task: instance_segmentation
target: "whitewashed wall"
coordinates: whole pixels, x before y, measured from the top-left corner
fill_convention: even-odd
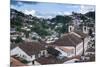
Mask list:
[[[73,49],[73,50],[69,52],[70,51],[66,52],[62,51],[64,50],[59,49],[59,47],[55,47],[55,49],[61,52],[61,56],[63,56],[70,57],[75,56],[75,48],[71,46],[65,47],[67,46],[63,46],[64,48],[68,49],[66,48],[72,49]],[[62,47],[62,46],[61,46],[61,47]]]
[[[83,42],[79,43],[76,47],[76,55],[81,55],[83,50]]]
[[[34,65],[41,65],[39,62],[35,61],[34,60]]]
[[[16,55],[22,58],[28,60],[26,61],[31,61],[35,59],[35,55],[34,55],[31,57],[24,52],[23,50],[18,47],[17,47],[11,50],[11,56]],[[24,57],[23,58],[23,56],[24,56]]]
[[[88,46],[88,42],[90,41],[90,37],[86,37],[84,40],[84,46],[85,52],[87,50]]]

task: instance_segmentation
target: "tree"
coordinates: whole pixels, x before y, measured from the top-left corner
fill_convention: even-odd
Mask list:
[[[89,12],[85,14],[86,16],[91,18],[95,20],[95,11],[93,12]]]
[[[22,38],[18,36],[16,40],[15,39],[15,43],[18,43],[23,42]]]

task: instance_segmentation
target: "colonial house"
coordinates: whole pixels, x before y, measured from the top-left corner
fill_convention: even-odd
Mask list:
[[[87,45],[90,40],[90,36],[88,35],[89,31],[89,27],[85,25],[82,25],[81,29],[79,29],[75,26],[73,25],[69,25],[69,26],[68,30],[69,28],[69,33],[72,33],[78,37],[82,39],[84,45],[83,46],[85,50],[83,51],[86,51],[86,49],[88,45]]]
[[[86,51],[88,47],[88,44],[90,40],[90,36],[89,35],[84,33],[80,31],[76,31],[72,32],[72,33],[82,39],[84,46],[83,44],[84,50],[85,51]]]
[[[31,62],[35,61],[34,60],[42,56],[47,56],[47,52],[43,43],[37,42],[23,42],[25,43],[21,43],[16,46],[12,46],[11,51],[11,56],[14,56],[15,55],[21,59],[25,60],[30,63],[27,64],[30,65],[35,64]]]
[[[84,50],[82,48],[83,44],[81,38],[80,38],[75,35],[71,33],[67,33],[69,34],[64,35],[59,39],[52,43],[51,44],[50,46],[56,47],[54,48],[62,53],[61,54],[60,56],[62,57],[63,56],[68,57],[72,57],[83,53],[80,51]]]
[[[86,50],[87,50],[87,46],[89,41],[90,40],[88,34],[87,36],[88,31],[87,33],[87,28],[84,28],[84,25],[83,27],[83,31],[81,31],[75,30],[73,25],[71,26],[69,26],[69,32],[64,34],[57,40],[54,42],[49,44],[51,45],[48,46],[52,46],[57,50],[61,52],[60,56],[63,57],[72,57],[80,55],[81,57],[82,53],[83,55]]]

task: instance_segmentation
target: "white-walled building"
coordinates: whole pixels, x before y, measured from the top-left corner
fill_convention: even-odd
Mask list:
[[[59,56],[72,57],[79,55],[81,56],[83,53],[83,49],[85,53],[86,49],[87,51],[87,46],[89,41],[89,37],[85,34],[81,32],[77,31],[74,32],[73,30],[72,32],[64,34],[63,36],[54,42],[50,44],[52,45],[49,45],[55,47],[55,49],[61,52],[61,55]],[[84,46],[84,50],[83,48]]]
[[[44,46],[44,45],[39,42],[24,42],[26,43],[22,43],[16,46],[16,47],[11,49],[11,56],[17,55],[16,56],[29,62],[28,65],[31,65],[35,63],[32,63],[34,60],[42,56],[47,56],[47,52]]]

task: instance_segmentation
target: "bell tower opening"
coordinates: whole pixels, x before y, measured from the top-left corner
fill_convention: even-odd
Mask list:
[[[68,32],[73,32],[74,30],[74,25],[69,25],[68,28]]]

